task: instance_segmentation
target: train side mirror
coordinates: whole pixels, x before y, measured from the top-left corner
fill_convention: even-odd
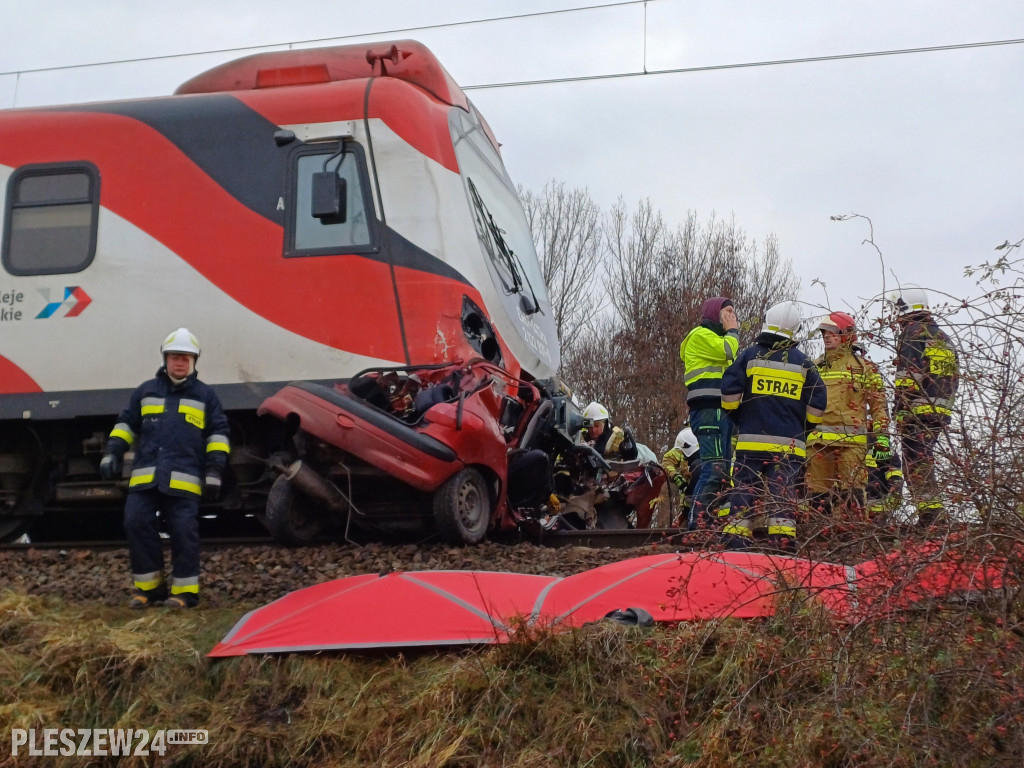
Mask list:
[[[312,177],[312,216],[320,220],[324,224],[337,224],[346,222],[347,181],[334,171],[315,172]]]

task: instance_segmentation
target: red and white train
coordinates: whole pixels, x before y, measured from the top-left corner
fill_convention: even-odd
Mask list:
[[[110,509],[124,491],[99,479],[96,469],[106,435],[133,388],[159,367],[159,343],[174,327],[187,326],[203,343],[199,375],[215,387],[232,421],[234,479],[224,508],[245,509],[259,497],[263,445],[254,409],[289,380],[336,382],[370,366],[428,364],[481,357],[525,378],[552,376],[558,366],[558,343],[552,313],[528,224],[488,124],[430,51],[417,41],[261,53],[198,74],[169,97],[0,111],[0,203],[3,209],[0,284],[0,539],[55,519],[89,521],[89,507]]]

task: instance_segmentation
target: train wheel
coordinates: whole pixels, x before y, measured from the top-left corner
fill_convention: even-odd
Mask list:
[[[32,524],[39,518],[35,517],[9,516],[4,516],[0,518],[0,542],[6,543],[15,541],[30,530]]]
[[[485,537],[490,523],[491,505],[487,483],[479,471],[473,468],[464,468],[442,485],[435,493],[433,499],[433,514],[436,526],[442,538],[448,542],[474,544],[481,542]]]
[[[274,483],[268,496],[266,510],[266,527],[275,539],[290,546],[307,546],[317,541],[326,529],[328,522],[325,512],[317,507],[313,501],[295,489],[285,477],[279,477]]]

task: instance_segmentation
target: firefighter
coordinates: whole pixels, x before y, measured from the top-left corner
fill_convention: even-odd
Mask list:
[[[870,519],[876,520],[885,515],[891,516],[900,507],[904,482],[904,477],[900,467],[900,459],[891,446],[876,442],[866,453],[867,480],[866,493],[867,512]]]
[[[701,467],[699,448],[696,437],[691,428],[688,426],[679,432],[671,449],[663,455],[661,464],[669,479],[679,490],[682,501],[679,515],[672,521],[672,526],[681,526],[684,520],[688,521],[693,499],[693,493]]]
[[[885,402],[884,383],[876,365],[867,358],[863,347],[858,346],[854,318],[845,312],[833,312],[817,326],[823,337],[826,352],[814,361],[827,390],[827,406],[821,422],[808,436],[806,487],[811,506],[831,513],[843,507],[851,517],[856,517],[863,509],[867,476],[866,459],[869,447],[878,444],[883,451],[890,448],[888,416]]]
[[[228,423],[216,393],[197,378],[196,363],[201,351],[198,340],[186,328],[179,328],[167,337],[160,348],[164,363],[154,378],[138,386],[110,434],[100,466],[101,475],[108,480],[120,475],[125,451],[135,450],[124,515],[134,587],[129,606],[140,609],[164,601],[169,607],[190,608],[199,604],[199,545],[198,514],[200,498],[218,499],[229,450]],[[158,514],[166,523],[171,543],[172,576],[169,587],[164,581],[164,566]]]
[[[721,519],[724,544],[731,549],[746,549],[752,544],[754,521],[762,513],[766,515],[769,546],[790,553],[795,549],[797,490],[805,459],[807,431],[819,424],[827,404],[826,389],[813,362],[798,347],[794,337],[802,321],[802,313],[798,304],[786,300],[767,309],[761,332],[753,344],[742,351],[725,372],[721,382],[722,404],[735,420],[737,436],[730,509]]]
[[[702,465],[695,490],[688,522],[688,529],[694,530],[699,522],[710,523],[710,511],[719,507],[719,502],[728,487],[731,455],[731,423],[722,406],[721,383],[723,372],[734,360],[738,351],[738,320],[731,298],[713,297],[702,303],[701,323],[687,334],[680,345],[680,356],[683,362],[690,425],[697,437]]]
[[[621,428],[611,424],[608,410],[601,404],[595,401],[589,404],[583,411],[583,416],[587,424],[584,428],[583,435],[584,442],[590,444],[604,457],[610,459],[632,460],[638,458],[638,448],[630,430]]]
[[[918,525],[927,528],[944,516],[944,508],[934,473],[934,448],[939,438],[949,427],[959,379],[959,366],[957,356],[949,337],[938,325],[931,314],[927,293],[918,286],[906,285],[888,295],[900,330],[896,345],[895,410],[898,431],[902,447],[905,478],[918,513]]]

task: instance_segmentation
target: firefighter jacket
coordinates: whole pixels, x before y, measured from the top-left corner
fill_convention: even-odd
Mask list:
[[[684,382],[687,388],[687,403],[690,409],[701,408],[721,408],[721,382],[723,373],[736,357],[739,343],[737,330],[723,331],[721,324],[705,321],[687,334],[680,346],[680,356],[684,365]]]
[[[609,420],[605,429],[599,438],[591,444],[603,457],[615,460],[632,460],[637,458],[638,452],[635,442],[627,437],[624,430],[620,427],[612,425]]]
[[[700,459],[699,450],[690,457],[686,457],[681,449],[673,447],[663,455],[661,464],[670,482],[676,483],[676,476],[680,477],[684,491],[687,495],[692,494],[700,469]]]
[[[912,315],[909,322],[904,323],[897,345],[895,384],[895,411],[902,417],[910,414],[928,417],[937,416],[947,423],[950,419],[959,380],[959,369],[957,355],[947,334],[939,327],[930,314],[921,312]]]
[[[762,333],[752,345],[744,350],[726,370],[722,380],[722,407],[730,412],[736,424],[737,439],[735,449],[737,454],[750,453],[765,457],[771,454],[806,456],[806,432],[820,422],[827,404],[826,390],[815,365],[791,340],[769,333]]]
[[[669,481],[675,483],[677,475],[682,478],[681,483],[684,485],[688,483],[690,479],[690,473],[689,464],[681,449],[673,447],[663,455],[661,464],[663,468],[668,476]]]
[[[129,485],[130,491],[156,488],[170,495],[196,497],[202,494],[204,478],[220,476],[226,464],[229,451],[228,422],[214,389],[199,381],[194,371],[181,385],[175,385],[168,376],[165,368],[161,368],[155,377],[139,386],[132,394],[128,406],[121,414],[109,437],[107,451],[121,458],[128,449],[134,449],[135,455]]]
[[[869,433],[888,434],[888,422],[883,381],[876,365],[845,343],[814,360],[827,391],[827,404],[821,422],[808,436],[808,444],[824,445],[837,443],[867,445]]]

